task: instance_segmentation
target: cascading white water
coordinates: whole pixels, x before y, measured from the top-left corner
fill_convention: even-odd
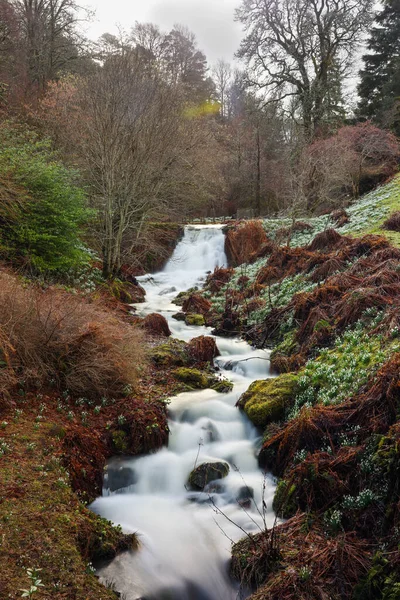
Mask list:
[[[222,373],[234,383],[233,392],[222,395],[212,390],[183,393],[172,399],[170,406],[170,432],[169,446],[154,454],[134,459],[117,459],[119,473],[130,473],[130,485],[111,494],[105,483],[104,495],[93,503],[92,509],[121,526],[127,532],[139,532],[142,548],[135,553],[121,555],[99,572],[104,581],[111,582],[126,600],[146,599],[159,600],[232,600],[237,597],[238,589],[228,578],[227,569],[232,540],[236,541],[247,532],[254,532],[273,524],[274,517],[271,506],[275,487],[272,478],[265,478],[258,468],[255,452],[259,439],[255,429],[234,405],[253,380],[269,376],[268,352],[255,350],[242,340],[218,338],[217,342],[221,355],[216,362]],[[203,327],[191,327],[171,318],[178,309],[171,302],[178,293],[196,285],[201,286],[207,272],[226,264],[223,234],[219,226],[188,226],[172,257],[162,272],[141,278],[147,294],[147,302],[138,306],[139,315],[157,311],[166,317],[173,335],[186,341],[201,334],[210,335],[210,329]],[[186,487],[188,477],[195,464],[217,460],[229,462],[230,474],[211,488],[208,493],[190,492]],[[250,488],[254,497],[249,508],[248,497]],[[244,494],[247,500],[242,507],[238,501]]]

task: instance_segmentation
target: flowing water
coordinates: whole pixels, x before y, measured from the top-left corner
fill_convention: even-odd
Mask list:
[[[233,391],[227,395],[208,390],[183,393],[172,399],[169,410],[171,432],[168,447],[145,457],[115,460],[109,467],[124,475],[126,487],[111,493],[106,480],[102,498],[97,499],[92,506],[93,510],[123,527],[125,532],[138,532],[141,542],[140,551],[119,556],[109,565],[100,570],[99,575],[104,581],[111,582],[126,600],[146,599],[163,600],[232,600],[238,597],[238,588],[228,577],[228,565],[232,540],[236,541],[248,532],[254,532],[273,524],[274,517],[271,506],[275,487],[272,478],[264,476],[257,466],[256,450],[260,440],[254,427],[234,405],[253,380],[269,377],[268,352],[254,349],[240,339],[226,339],[218,337],[217,344],[221,354],[215,361],[222,374],[235,383]],[[178,292],[203,283],[207,273],[216,267],[226,265],[223,234],[219,226],[188,226],[172,257],[162,272],[140,279],[147,292],[147,302],[138,306],[138,314],[143,315],[157,311],[167,317],[173,336],[187,341],[202,334],[210,335],[210,329],[203,327],[191,327],[171,318],[180,309],[171,303]],[[188,477],[195,464],[217,460],[229,462],[230,474],[205,492],[192,492],[186,488]],[[249,489],[254,499],[249,501]]]

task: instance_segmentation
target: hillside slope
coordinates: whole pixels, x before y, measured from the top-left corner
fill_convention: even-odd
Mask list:
[[[294,232],[289,247],[278,231],[289,225],[287,221],[267,221],[262,224],[267,234],[256,252],[250,242],[248,261],[235,268],[218,269],[208,277],[204,294],[209,306],[204,311],[205,320],[223,335],[241,334],[258,347],[272,347],[271,364],[278,376],[273,380],[256,382],[239,401],[239,406],[260,429],[263,439],[259,463],[279,477],[274,506],[277,515],[289,520],[270,531],[246,538],[233,548],[232,572],[242,583],[256,589],[251,600],[294,599],[400,599],[400,504],[399,499],[400,441],[400,266],[399,231],[388,231],[381,226],[399,208],[400,180],[396,179],[364,197],[347,210],[345,226],[333,228],[333,215],[310,220]],[[236,224],[235,232],[240,231],[240,255],[260,227],[260,222]],[[236,238],[228,232],[227,243]]]

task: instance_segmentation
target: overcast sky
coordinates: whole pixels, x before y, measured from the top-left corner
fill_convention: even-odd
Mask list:
[[[116,33],[118,25],[128,32],[135,21],[152,22],[160,26],[161,30],[170,30],[175,23],[186,25],[197,37],[199,48],[205,52],[209,63],[214,63],[219,57],[232,62],[234,53],[238,48],[242,35],[241,24],[234,22],[234,10],[240,4],[240,0],[85,0],[85,5],[96,11],[94,22],[85,28],[90,38],[97,39],[103,32]]]

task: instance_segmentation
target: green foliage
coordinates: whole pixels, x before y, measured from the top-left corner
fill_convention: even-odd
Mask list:
[[[76,184],[77,172],[67,168],[57,161],[50,149],[48,142],[39,140],[32,132],[23,134],[11,127],[2,127],[2,135],[0,143],[0,176],[12,182],[21,190],[18,207],[13,218],[1,223],[1,249],[6,258],[10,258],[28,265],[33,271],[38,273],[66,271],[78,267],[89,260],[89,256],[80,239],[80,228],[93,214],[85,206],[85,192]]]
[[[368,44],[368,53],[363,57],[364,63],[364,68],[361,72],[361,82],[358,88],[360,98],[359,109],[359,115],[367,119],[372,119],[384,127],[391,126],[398,135],[400,131],[399,113],[396,105],[400,92],[400,71],[398,58],[400,50],[400,7],[397,0],[386,0],[383,9],[376,17],[376,25],[372,28]]]
[[[367,575],[356,587],[354,591],[354,600],[374,600],[378,598],[382,600],[400,600],[400,588],[398,568],[394,565],[384,556],[382,552],[377,552],[374,557],[372,566]]]
[[[287,519],[293,516],[297,512],[296,488],[295,484],[289,485],[286,480],[283,479],[278,482],[274,497],[272,506],[274,511],[279,517]]]
[[[302,406],[308,406],[320,403],[327,405],[340,403],[345,399],[358,391],[361,386],[366,383],[371,375],[376,372],[394,350],[393,344],[388,347],[384,346],[380,336],[370,334],[360,321],[355,328],[347,331],[337,339],[332,349],[323,349],[317,358],[309,361],[299,377],[299,388],[294,408],[290,416],[294,417]]]

